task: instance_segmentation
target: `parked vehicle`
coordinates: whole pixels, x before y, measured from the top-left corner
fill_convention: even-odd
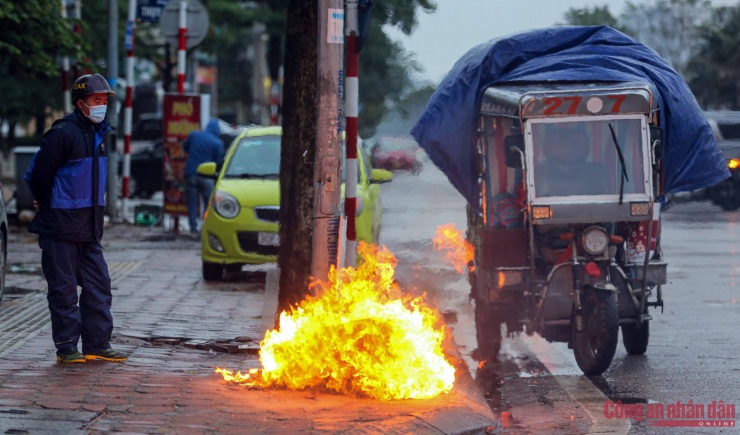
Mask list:
[[[716,144],[688,87],[678,74],[649,49],[609,27],[558,27],[525,33],[479,46],[462,57],[433,96],[411,133],[468,201],[468,240],[475,248],[468,275],[474,307],[479,358],[494,358],[500,349],[503,324],[509,334],[523,332],[570,345],[579,368],[587,375],[599,375],[609,368],[616,351],[620,326],[625,350],[631,356],[647,352],[651,317],[648,307],[664,307],[662,287],[667,281],[667,265],[664,260],[660,232],[660,205],[665,191],[699,189],[726,177],[727,172]]]
[[[717,140],[720,149],[725,158],[730,171],[731,177],[706,189],[707,197],[715,204],[728,212],[740,208],[740,111],[706,111],[704,113]]]
[[[7,270],[7,252],[8,230],[8,222],[4,197],[0,194],[0,301],[2,301],[5,288],[5,277]],[[2,190],[2,186],[0,183],[0,193]]]
[[[370,145],[370,156],[373,167],[383,169],[394,171],[408,171],[418,175],[422,168],[422,164],[419,158],[420,149],[416,143],[412,138],[404,137],[379,137],[373,139]]]
[[[215,163],[205,163],[199,166],[198,173],[204,176],[217,176],[216,184],[205,214],[201,237],[202,272],[205,280],[221,280],[224,269],[238,270],[245,264],[276,263],[279,243],[278,220],[280,202],[279,193],[280,152],[282,128],[276,126],[249,129],[238,136],[227,153],[222,170],[217,174]],[[357,187],[358,211],[356,222],[358,240],[378,243],[382,213],[379,187],[374,177],[389,179],[389,174],[370,168],[365,152],[358,152],[358,183]]]

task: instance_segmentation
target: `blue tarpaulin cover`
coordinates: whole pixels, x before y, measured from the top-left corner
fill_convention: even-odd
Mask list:
[[[457,62],[439,85],[411,133],[419,144],[472,206],[477,209],[479,195],[474,160],[476,120],[484,90],[494,84],[533,82],[651,82],[659,92],[654,97],[658,101],[666,148],[664,159],[666,192],[689,191],[712,185],[730,176],[726,163],[717,145],[716,140],[696,100],[684,80],[654,51],[620,32],[605,26],[564,26],[531,31],[481,44],[471,49]]]

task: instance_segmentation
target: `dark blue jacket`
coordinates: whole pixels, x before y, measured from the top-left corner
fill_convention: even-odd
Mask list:
[[[29,227],[29,232],[52,238],[78,242],[100,241],[103,233],[107,171],[107,153],[103,143],[104,136],[110,129],[110,124],[104,121],[99,124],[92,123],[78,109],[55,122],[42,138],[41,145],[24,177],[35,199],[39,204],[39,209]]]
[[[218,165],[222,165],[224,158],[224,145],[219,136],[220,131],[217,119],[211,119],[207,125],[205,131],[195,131],[189,134],[188,139],[183,143],[184,151],[188,154],[183,175],[187,178],[196,175],[198,166],[203,163],[208,162],[214,162]]]

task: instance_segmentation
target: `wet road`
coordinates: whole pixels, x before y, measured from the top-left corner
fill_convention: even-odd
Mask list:
[[[432,238],[437,225],[453,223],[462,230],[466,229],[465,201],[433,165],[428,160],[419,176],[397,172],[394,181],[381,185],[384,211],[381,243],[389,247],[399,259],[397,277],[405,289],[415,287],[426,292],[445,310],[456,342],[495,413],[504,416],[505,433],[672,433],[681,432],[718,433],[718,428],[669,428],[653,426],[647,419],[606,418],[604,407],[605,401],[642,405],[643,417],[648,405],[686,403],[703,404],[706,411],[713,401],[740,406],[740,244],[740,212],[725,212],[708,202],[676,203],[664,211],[662,240],[665,259],[668,263],[668,284],[664,286],[665,311],[650,309],[653,316],[649,348],[644,356],[628,356],[620,343],[610,369],[601,376],[589,378],[582,376],[567,345],[562,343],[548,343],[538,337],[519,336],[505,339],[498,361],[481,363],[471,356],[476,346],[472,303],[467,299],[470,289],[465,276],[457,273],[432,246]]]

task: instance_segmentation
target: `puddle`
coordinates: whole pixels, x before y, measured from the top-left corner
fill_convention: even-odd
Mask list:
[[[38,265],[18,264],[8,265],[8,273],[29,274],[41,274],[41,267],[42,266]]]

